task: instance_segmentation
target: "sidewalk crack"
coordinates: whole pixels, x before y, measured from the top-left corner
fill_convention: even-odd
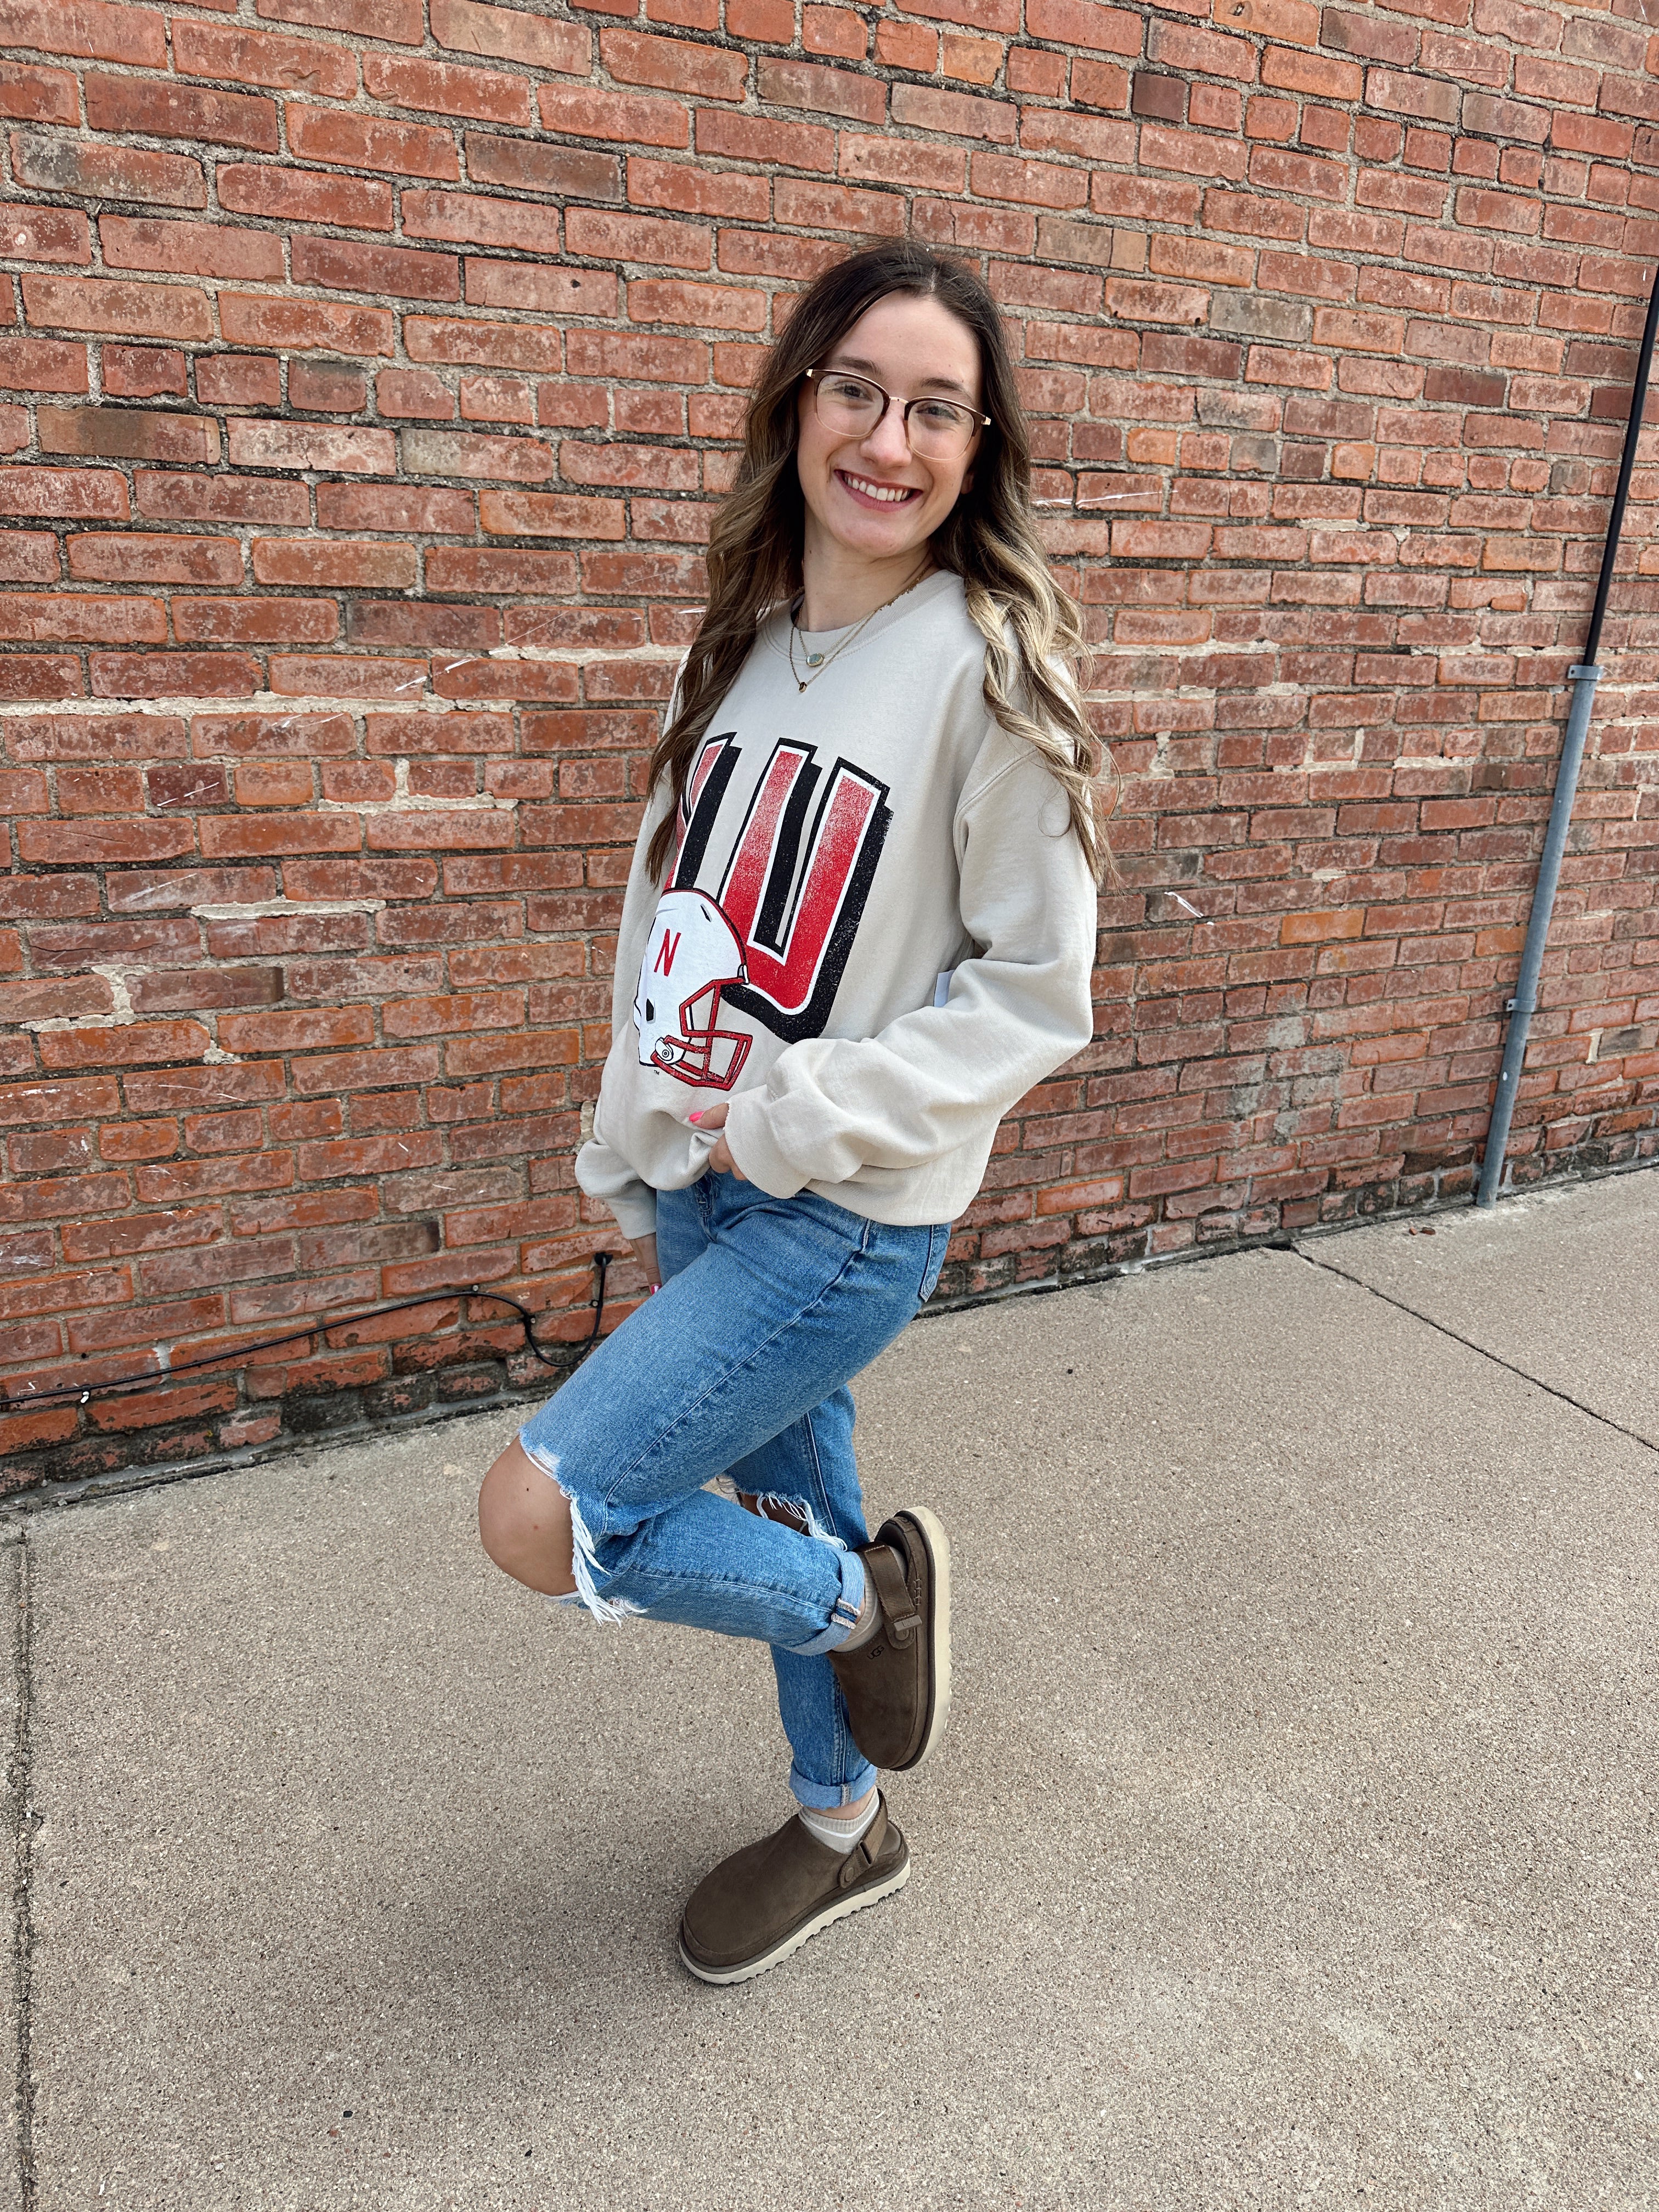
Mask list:
[[[1291,1248],[1307,1264],[1334,1275],[1408,1316],[1520,1379],[1650,1450],[1659,1454],[1659,1441],[1627,1426],[1511,1362],[1431,1316],[1327,1261],[1316,1259],[1297,1244]]]
[[[21,1531],[14,1547],[13,1595],[16,1624],[14,1740],[9,1758],[9,1790],[14,1826],[13,1910],[13,1972],[16,2042],[15,2094],[18,2166],[21,2212],[33,2212],[38,2201],[33,2142],[34,2099],[32,2055],[32,2003],[33,1993],[32,1851],[35,1818],[32,1796],[33,1753],[32,1552],[27,1531]]]

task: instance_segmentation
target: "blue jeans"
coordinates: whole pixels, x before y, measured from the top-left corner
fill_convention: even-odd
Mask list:
[[[758,1639],[772,1646],[782,1724],[793,1753],[790,1786],[800,1803],[823,1809],[855,1802],[875,1781],[874,1771],[852,1742],[838,1684],[827,1656],[856,1620],[865,1587],[859,1548],[869,1541],[853,1447],[854,1407],[847,1383],[899,1334],[934,1289],[950,1226],[896,1227],[874,1223],[809,1193],[783,1201],[732,1176],[709,1174],[685,1190],[659,1194],[657,1235],[663,1287],[615,1330],[520,1431],[525,1452],[556,1482],[571,1504],[576,1599],[602,1620],[632,1613]],[[703,1486],[725,1474],[741,1492],[794,1506],[805,1530],[752,1514]]]

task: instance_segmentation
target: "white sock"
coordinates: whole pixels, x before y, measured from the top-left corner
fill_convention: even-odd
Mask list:
[[[800,1806],[799,1816],[809,1832],[826,1847],[844,1853],[851,1850],[861,1839],[874,1821],[880,1804],[879,1794],[872,1791],[867,1803],[860,1808],[827,1810]]]

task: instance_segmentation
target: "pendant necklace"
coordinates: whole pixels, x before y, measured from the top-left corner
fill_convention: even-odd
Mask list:
[[[826,652],[805,654],[809,674],[802,678],[798,672],[795,661],[796,626],[792,611],[789,627],[787,650],[790,669],[798,684],[798,693],[803,693],[840,653],[850,647],[870,622],[920,581],[932,562],[929,554],[904,585],[886,601],[875,607]]]

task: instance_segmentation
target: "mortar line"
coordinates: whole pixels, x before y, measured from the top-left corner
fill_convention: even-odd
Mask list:
[[[1510,1362],[1442,1322],[1327,1261],[1315,1259],[1298,1244],[1291,1248],[1308,1264],[1335,1276],[1410,1316],[1537,1389],[1651,1451],[1659,1453],[1659,1442],[1630,1428]]]
[[[21,2212],[33,2212],[38,2200],[33,2142],[34,2104],[32,2055],[33,1948],[32,1902],[33,1784],[33,1716],[32,1552],[27,1529],[21,1529],[16,1543],[13,1588],[16,1617],[15,1719],[11,1759],[11,1779],[14,1811],[13,1951],[14,2000],[16,2021],[16,2075],[17,2154]]]

